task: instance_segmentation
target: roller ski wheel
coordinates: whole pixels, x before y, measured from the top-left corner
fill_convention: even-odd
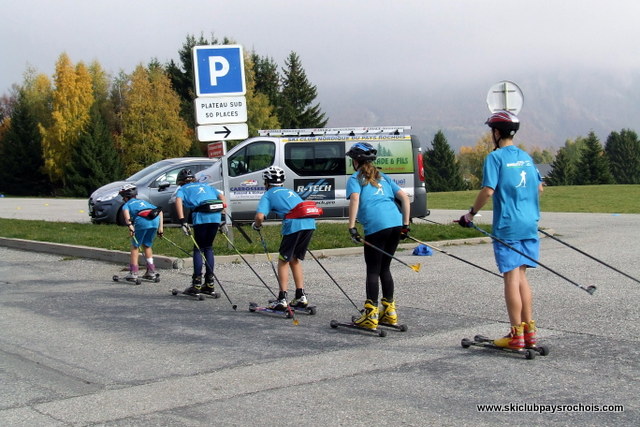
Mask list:
[[[197,294],[183,293],[185,292],[174,288],[169,290],[173,296],[181,296],[190,297],[197,300],[201,301],[205,299],[204,295],[199,293]]]
[[[126,281],[139,285],[142,283],[142,280],[139,278],[132,279],[134,278],[129,279],[125,277],[122,277],[122,278],[117,275],[114,275],[112,278],[113,281],[117,282],[122,281]]]
[[[341,327],[352,329],[376,335],[380,337],[385,337],[388,333],[384,330],[379,328],[373,329],[366,328],[359,326],[352,322],[349,323],[339,322],[335,320],[330,320],[330,327],[334,329]]]
[[[293,313],[293,307],[289,307],[292,309],[291,313],[288,309],[282,310],[277,310],[267,307],[260,306],[254,302],[250,302],[249,307],[249,312],[259,312],[276,314],[281,315],[290,320],[293,316],[292,311]]]
[[[492,339],[481,335],[476,335],[472,340],[464,337],[461,341],[461,346],[464,348],[468,348],[472,346],[481,347],[493,350],[498,351],[517,354],[525,356],[526,359],[531,360],[535,359],[535,358],[538,353],[542,354],[540,350],[540,352],[535,348],[528,348],[516,349],[505,347],[500,347],[494,344]],[[548,355],[548,348],[547,353]]]
[[[409,327],[405,324],[391,324],[379,322],[378,325],[379,328],[382,327],[396,330],[402,332],[407,332]],[[353,321],[354,323],[357,318],[356,316],[352,316],[352,323]]]

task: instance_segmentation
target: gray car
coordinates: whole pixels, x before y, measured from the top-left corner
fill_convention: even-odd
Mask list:
[[[103,186],[93,192],[88,201],[88,210],[92,223],[115,223],[119,225],[124,225],[121,208],[124,203],[118,192],[125,183],[135,184],[138,191],[138,198],[147,201],[163,209],[165,223],[175,222],[169,207],[169,199],[177,188],[176,179],[178,172],[187,166],[194,174],[210,166],[218,160],[201,157],[188,157],[186,158],[178,158],[166,159],[153,164],[122,181],[117,181]]]

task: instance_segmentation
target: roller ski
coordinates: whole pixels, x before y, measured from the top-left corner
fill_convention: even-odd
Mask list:
[[[331,320],[330,324],[331,328],[336,329],[340,327],[348,328],[368,333],[374,334],[380,337],[386,337],[386,331],[379,328],[378,313],[378,307],[370,300],[366,300],[362,314],[359,318],[353,318],[351,322],[339,322],[335,320]]]
[[[211,298],[216,299],[220,298],[220,294],[216,292],[215,291],[214,284],[213,279],[214,281],[213,275],[209,276],[208,274],[205,278],[205,282],[201,287],[200,293],[206,297],[210,297]]]
[[[317,311],[315,306],[309,305],[307,300],[306,295],[303,295],[299,298],[295,298],[289,303],[289,307],[294,311],[303,313],[311,315],[315,315]],[[276,300],[271,299],[273,300],[269,300],[269,305],[273,304]]]
[[[196,276],[194,275],[192,279],[192,283],[189,287],[182,291],[174,288],[169,291],[173,294],[172,295],[176,296],[180,295],[189,297],[194,298],[200,301],[206,299],[202,291],[203,287],[201,281],[201,276]]]
[[[494,350],[523,355],[527,359],[531,360],[535,358],[537,354],[544,356],[549,355],[549,350],[547,346],[537,344],[535,324],[532,320],[531,324],[524,323],[519,326],[512,326],[509,334],[502,338],[494,340],[481,335],[474,336],[473,340],[466,338],[462,339],[461,345],[464,349],[473,346],[488,348]]]
[[[127,281],[135,283],[136,285],[140,285],[143,281],[157,283],[160,281],[160,274],[152,270],[147,270],[144,275],[140,276],[136,271],[130,271],[126,276],[122,277],[115,275],[111,279],[116,282],[123,281]]]
[[[281,300],[270,300],[268,306],[261,306],[254,302],[250,302],[249,307],[249,312],[258,312],[271,313],[281,315],[288,319],[293,318],[293,307],[289,307],[285,299]]]

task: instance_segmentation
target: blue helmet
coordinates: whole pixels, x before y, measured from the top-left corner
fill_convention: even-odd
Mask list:
[[[377,151],[371,144],[364,142],[358,142],[352,146],[346,154],[348,156],[357,161],[361,163],[369,161],[374,161],[377,156]]]

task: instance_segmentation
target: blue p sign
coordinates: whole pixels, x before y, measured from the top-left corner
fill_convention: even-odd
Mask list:
[[[206,96],[235,96],[244,95],[246,91],[244,73],[244,65],[242,47],[238,45],[226,45],[210,46],[195,46],[193,49],[195,88],[197,97]]]

